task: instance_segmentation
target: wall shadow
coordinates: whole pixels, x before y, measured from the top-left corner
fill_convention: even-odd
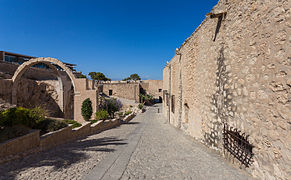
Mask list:
[[[115,150],[114,146],[118,146],[127,144],[124,139],[120,139],[116,137],[103,137],[105,138],[79,140],[68,143],[49,150],[30,155],[21,159],[15,160],[11,162],[5,163],[0,165],[0,179],[16,179],[17,174],[26,169],[30,168],[34,168],[46,166],[53,166],[53,170],[57,171],[60,169],[67,168],[72,165],[81,161],[89,159],[90,157],[82,151],[89,151],[110,152],[114,152]]]
[[[46,83],[42,83],[42,82],[38,83],[35,81],[28,79],[23,79],[23,78],[18,82],[17,97],[17,105],[20,106],[27,108],[33,108],[37,106],[39,106],[47,110],[48,116],[53,117],[59,117],[61,118],[65,116],[56,100],[59,96],[56,92],[51,86]]]
[[[215,114],[215,117],[216,121],[212,122],[212,125],[209,132],[204,134],[204,139],[207,145],[211,147],[221,148],[220,144],[222,143],[222,139],[223,123],[227,123],[234,115],[235,113],[231,97],[233,97],[233,95],[230,89],[226,86],[229,79],[230,79],[229,74],[226,69],[224,53],[224,48],[223,46],[220,50],[219,55],[217,59],[217,68],[216,79],[215,86],[217,87],[217,91],[213,94],[211,98],[211,102],[212,106],[215,109],[210,110]]]

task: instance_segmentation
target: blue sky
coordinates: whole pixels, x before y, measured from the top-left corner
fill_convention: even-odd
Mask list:
[[[174,55],[175,49],[179,47],[192,33],[199,25],[217,2],[217,0],[208,0],[204,1],[192,0],[180,0],[180,1],[168,0],[69,0],[0,0],[1,4],[0,9],[1,24],[0,33],[0,50],[41,57],[53,57],[65,62],[73,63],[77,64],[77,69],[87,74],[92,71],[102,72],[110,78],[115,80],[122,79],[133,73],[138,73],[144,79],[162,79],[162,70],[165,65]]]

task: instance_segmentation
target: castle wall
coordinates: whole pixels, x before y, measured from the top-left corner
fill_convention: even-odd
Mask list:
[[[254,146],[252,150],[254,154],[252,163],[245,170],[254,176],[264,179],[286,179],[291,176],[290,167],[291,143],[291,68],[290,39],[288,35],[291,31],[290,7],[287,0],[279,1],[258,1],[220,0],[212,11],[213,17],[208,16],[189,38],[183,43],[176,54],[163,70],[163,87],[169,94],[169,105],[163,100],[164,114],[166,118],[170,114],[170,123],[199,140],[211,148],[216,150],[236,164],[241,163],[224,148],[223,129],[225,124],[234,128],[249,136],[247,140]],[[228,14],[220,16],[223,11]]]

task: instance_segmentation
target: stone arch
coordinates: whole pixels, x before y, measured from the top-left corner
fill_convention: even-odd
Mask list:
[[[16,71],[15,72],[12,78],[13,85],[12,92],[12,104],[17,104],[17,89],[19,80],[26,71],[27,70],[31,67],[36,64],[43,63],[49,66],[56,74],[59,82],[60,88],[60,107],[63,112],[64,110],[64,105],[63,86],[63,82],[61,78],[61,76],[59,72],[55,66],[53,64],[57,65],[63,69],[69,77],[72,83],[74,89],[74,93],[76,93],[76,80],[74,75],[72,71],[64,64],[60,61],[56,59],[52,58],[34,58],[20,65]]]

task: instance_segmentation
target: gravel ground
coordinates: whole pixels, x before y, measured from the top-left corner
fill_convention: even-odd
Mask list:
[[[115,167],[120,173],[113,174],[120,174],[122,180],[129,179],[252,179],[247,175],[238,169],[234,168],[221,157],[214,153],[173,127],[167,124],[161,113],[156,112],[158,107],[150,107],[146,112],[137,116],[128,124],[124,124],[116,128],[70,143],[55,148],[44,152],[37,153],[15,161],[0,165],[0,180],[13,179],[81,179],[93,172],[100,167],[102,167],[102,163],[111,157],[112,163],[109,167]],[[105,169],[103,178],[108,177],[105,172],[110,172]],[[136,139],[136,145],[132,145],[133,143],[132,139]],[[123,158],[128,155],[128,159]],[[114,160],[115,156],[117,160]]]
[[[125,144],[124,140],[130,132],[134,130],[137,124],[124,124],[116,128],[105,131],[99,134],[93,135],[81,140],[59,146],[53,149],[31,155],[21,159],[3,164],[0,165],[0,180],[15,179],[81,179],[84,174],[88,172],[93,168],[106,156],[112,153],[120,146]]]

